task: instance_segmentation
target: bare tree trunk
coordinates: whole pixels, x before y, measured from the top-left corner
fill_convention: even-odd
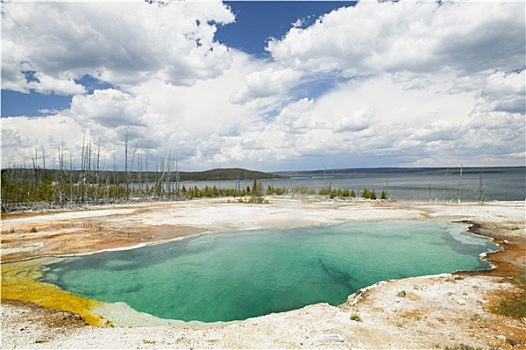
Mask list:
[[[114,188],[113,195],[114,200],[116,200],[116,197],[120,196],[120,190],[118,186],[117,187],[116,172],[116,157],[114,152],[113,159],[113,184]]]
[[[462,180],[463,164],[461,164],[459,180],[458,193],[458,198],[457,196],[458,204],[462,203],[461,202],[462,188]]]
[[[69,176],[70,180],[70,205],[72,205],[74,193],[73,188],[73,172],[72,159],[72,155],[70,151],[70,172]]]
[[[137,150],[138,146],[136,142],[134,149],[131,161],[130,167],[131,173],[128,173],[127,182],[128,184],[130,181],[130,179],[133,173],[133,167]],[[133,179],[131,179],[132,181],[133,184]],[[132,191],[133,193],[133,190]]]
[[[154,188],[154,193],[157,193],[159,198],[162,196],[163,192],[163,184],[165,175],[164,164],[165,160],[164,157],[161,161],[160,169],[161,173]],[[156,170],[156,173],[158,173],[158,170]]]
[[[486,188],[484,184],[482,175],[482,171],[481,170],[480,175],[479,184],[477,189],[478,195],[478,199],[480,204],[484,204],[486,197]]]
[[[447,186],[447,180],[449,168],[446,169],[444,184],[443,189],[443,200],[444,204],[446,202],[445,198]]]
[[[80,168],[78,188],[80,199],[81,199],[81,203],[84,203],[84,188],[83,190],[85,179],[84,175],[85,167],[85,130],[84,130],[82,146],[81,153],[82,151],[81,158],[81,163]]]
[[[146,153],[145,165],[145,169],[147,175],[148,173],[148,153]],[[147,177],[146,186],[146,193],[148,197],[149,194],[149,187],[148,183],[149,179]]]
[[[138,177],[139,189],[141,201],[143,201],[145,197],[144,194],[143,186],[142,171],[143,163],[142,158],[142,154],[139,154],[138,171]]]
[[[33,168],[35,183],[35,191],[39,192],[38,191],[39,186],[38,161],[38,140],[36,140],[35,152],[35,156],[33,159]]]
[[[44,146],[40,147],[42,148],[42,152],[43,166],[44,174],[46,169],[45,155],[45,151]]]
[[[167,160],[167,174],[168,172],[167,181],[167,199],[171,199],[172,193],[172,182],[171,175],[171,166],[172,158],[171,160],[172,155],[171,151],[172,153],[171,147],[169,153]]]
[[[64,160],[63,147],[64,149],[63,143],[63,139],[62,142],[60,149],[59,161],[60,175],[60,203],[62,207],[64,206],[65,186],[64,179],[65,181],[64,166]]]
[[[100,195],[101,184],[100,171],[100,139],[99,137],[97,150],[96,167],[96,189],[95,196],[96,196],[95,200],[97,204],[99,203]]]
[[[89,205],[90,200],[91,174],[91,148],[92,144],[91,142],[91,138],[90,136],[89,142],[87,146],[86,153],[87,153],[85,158],[86,162],[85,170],[85,187],[84,185],[85,193],[85,198]]]
[[[128,168],[128,126],[126,126],[125,133],[125,171],[126,191],[126,200],[130,199],[129,198],[129,187]]]
[[[175,168],[176,174],[175,173],[176,189],[176,200],[180,199],[179,198],[180,192],[179,185],[180,179],[180,175],[178,169],[178,158],[176,158],[176,164]]]

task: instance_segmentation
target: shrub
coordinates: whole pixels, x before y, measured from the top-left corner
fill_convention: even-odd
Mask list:
[[[351,320],[354,321],[358,322],[362,322],[362,321],[361,317],[357,314],[352,314],[350,317]]]
[[[330,185],[319,189],[319,195],[327,196],[331,194],[332,188],[332,186]]]
[[[524,292],[510,297],[505,297],[501,298],[497,304],[492,307],[492,311],[497,314],[511,317],[519,320],[526,317],[526,300],[524,297]]]

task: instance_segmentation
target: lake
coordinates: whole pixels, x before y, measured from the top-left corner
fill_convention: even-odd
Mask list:
[[[370,190],[374,189],[378,197],[384,189],[391,200],[406,201],[458,202],[460,186],[460,197],[462,202],[479,202],[480,187],[484,188],[486,201],[524,201],[526,197],[526,167],[517,167],[515,168],[469,168],[464,170],[460,181],[460,169],[432,168],[421,169],[401,168],[369,169],[350,169],[343,171],[333,170],[302,173],[292,172],[290,174],[280,173],[285,178],[262,180],[265,189],[270,186],[288,189],[301,188],[314,188],[318,194],[319,189],[330,185],[334,188],[354,190],[358,195],[366,188]],[[231,188],[252,186],[253,179],[245,179],[237,181],[187,181],[180,183],[180,188],[184,185],[187,189],[196,186],[202,190],[206,187]]]

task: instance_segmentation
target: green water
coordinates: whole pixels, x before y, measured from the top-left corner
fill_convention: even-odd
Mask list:
[[[189,321],[196,320],[207,322],[238,320],[302,307],[306,305],[321,302],[340,304],[346,301],[347,296],[359,289],[383,280],[442,273],[455,271],[488,268],[479,258],[479,254],[496,249],[486,239],[463,233],[464,226],[445,222],[417,221],[391,221],[385,222],[351,223],[341,225],[280,230],[260,230],[210,234],[175,242],[125,251],[107,252],[65,259],[46,268],[43,280],[58,285],[64,289],[89,298],[107,302],[124,302],[137,310],[163,318]]]

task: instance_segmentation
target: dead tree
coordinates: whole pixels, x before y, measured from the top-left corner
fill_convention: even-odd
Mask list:
[[[126,126],[125,133],[125,177],[126,185],[125,192],[126,190],[125,196],[127,201],[129,198],[129,186],[128,167],[128,126]]]
[[[486,197],[487,191],[486,193],[486,188],[483,181],[482,172],[480,172],[480,176],[479,183],[477,190],[477,197],[479,201],[480,204],[484,204]]]
[[[461,164],[459,179],[458,194],[457,199],[459,205],[461,203],[462,189],[462,178],[463,168],[463,164]]]

